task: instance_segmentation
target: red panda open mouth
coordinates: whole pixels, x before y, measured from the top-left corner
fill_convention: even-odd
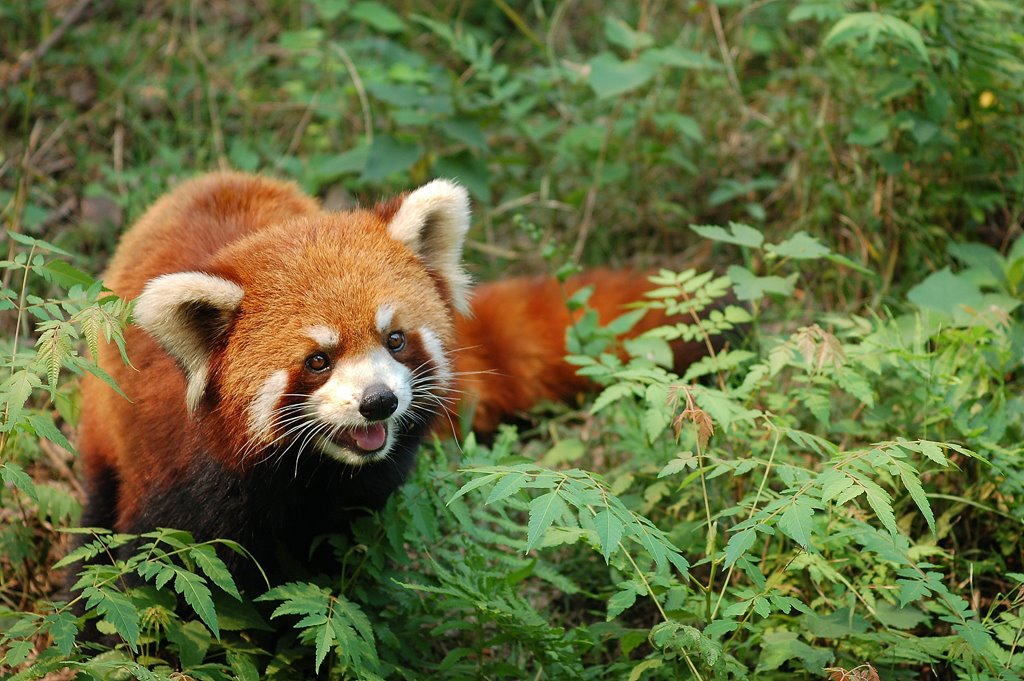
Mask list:
[[[370,454],[378,451],[387,443],[387,426],[385,422],[375,422],[363,427],[355,427],[342,430],[333,436],[332,440],[335,444],[363,453]]]

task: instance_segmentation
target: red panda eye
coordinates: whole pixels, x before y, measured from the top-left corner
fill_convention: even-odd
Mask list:
[[[404,333],[401,331],[394,331],[389,334],[386,340],[386,346],[392,353],[396,353],[400,351],[405,347],[406,341]]]
[[[305,361],[306,368],[316,373],[320,373],[330,368],[330,360],[327,355],[321,352],[317,352],[309,356]]]

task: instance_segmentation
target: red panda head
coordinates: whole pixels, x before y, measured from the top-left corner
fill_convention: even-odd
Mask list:
[[[390,457],[400,448],[414,447],[433,419],[444,411],[452,372],[448,352],[453,333],[453,310],[466,310],[469,280],[460,265],[463,242],[469,225],[469,199],[463,187],[439,179],[378,210],[304,216],[256,231],[220,250],[200,270],[162,275],[147,282],[135,305],[135,320],[178,361],[186,376],[186,400],[190,413],[219,424],[234,459],[226,464],[241,467],[291,450],[296,457],[315,450],[355,467]]]

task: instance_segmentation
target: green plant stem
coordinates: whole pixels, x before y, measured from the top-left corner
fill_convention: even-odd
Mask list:
[[[762,479],[747,517],[748,521],[757,510],[757,505],[767,481],[778,447],[781,435],[779,429],[774,429],[775,433],[775,440]],[[725,577],[720,594],[708,621],[710,623],[719,610],[729,584],[735,565],[735,563],[729,567]]]
[[[10,371],[9,376],[13,376],[15,372],[15,367],[22,323],[24,315],[26,294],[28,277],[32,267],[31,262],[36,249],[34,244],[29,251],[24,267],[23,279],[19,295],[14,335],[12,341],[12,352],[10,360]],[[7,441],[6,431],[0,433],[0,461],[2,461]],[[10,412],[10,404],[5,402],[2,422],[6,427]]]
[[[619,546],[626,557],[645,586],[647,592],[664,621],[669,623],[670,619],[662,607],[644,573],[639,567],[629,552],[619,541]],[[696,668],[694,664],[685,650],[680,650],[692,674],[698,679],[702,681],[702,677]]]

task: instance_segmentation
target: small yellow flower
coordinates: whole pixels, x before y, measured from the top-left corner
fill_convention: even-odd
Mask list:
[[[995,104],[997,100],[995,95],[990,91],[986,90],[981,93],[979,97],[979,102],[982,108],[989,108]]]

